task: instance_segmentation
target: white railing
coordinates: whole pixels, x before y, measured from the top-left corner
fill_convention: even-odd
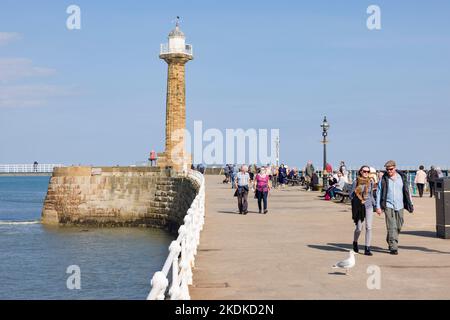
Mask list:
[[[169,48],[168,42],[160,45],[160,55],[174,53],[181,53],[193,56],[193,49],[192,45],[188,44],[186,44],[184,48]]]
[[[54,168],[57,167],[62,167],[65,165],[59,164],[36,164],[38,165],[30,164],[0,164],[0,173],[52,173]]]
[[[169,247],[169,254],[161,271],[156,272],[151,281],[151,290],[146,300],[166,300],[166,292],[169,285],[168,275],[170,270],[172,279],[168,293],[171,300],[190,300],[189,290],[188,286],[193,284],[192,275],[192,268],[195,267],[195,258],[200,239],[200,233],[203,228],[205,211],[205,186],[204,177],[200,172],[189,170],[187,175],[192,179],[198,182],[200,186],[198,193],[187,212],[184,218],[184,224],[179,228],[177,240],[172,241]]]

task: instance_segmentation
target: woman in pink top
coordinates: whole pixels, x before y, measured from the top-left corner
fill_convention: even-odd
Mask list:
[[[267,206],[267,199],[270,188],[269,183],[269,177],[266,173],[266,168],[262,167],[259,174],[258,173],[254,181],[255,190],[257,199],[258,199],[258,203],[259,213],[262,213],[262,208],[261,203],[263,200],[264,210],[264,214],[268,213]]]

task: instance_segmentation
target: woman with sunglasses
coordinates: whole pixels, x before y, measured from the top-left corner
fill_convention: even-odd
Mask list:
[[[365,227],[366,231],[365,236],[365,255],[372,256],[371,249],[370,247],[372,234],[373,209],[375,202],[372,191],[374,186],[372,180],[369,176],[370,170],[369,166],[364,165],[360,168],[358,176],[353,185],[350,195],[352,206],[352,218],[356,226],[354,233],[353,250],[357,253],[359,252],[358,245],[358,240],[362,230],[363,224],[365,221]]]

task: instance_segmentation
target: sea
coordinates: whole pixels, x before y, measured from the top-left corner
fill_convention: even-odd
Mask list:
[[[168,254],[168,246],[173,239],[171,235],[163,230],[147,228],[99,228],[46,226],[40,223],[42,209],[50,177],[0,177],[0,299],[55,300],[93,299],[97,300],[112,299],[141,300],[146,298],[150,290],[150,282],[153,274],[161,269]]]

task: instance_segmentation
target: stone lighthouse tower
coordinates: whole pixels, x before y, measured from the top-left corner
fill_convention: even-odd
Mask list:
[[[161,45],[160,53],[159,57],[164,60],[168,65],[166,108],[166,129],[165,152],[158,155],[159,159],[158,163],[160,167],[171,167],[179,172],[185,170],[191,165],[191,156],[185,150],[186,107],[185,96],[185,65],[188,61],[193,59],[193,53],[192,46],[185,43],[185,36],[179,27],[179,22],[177,17],[176,27],[169,33],[168,39],[168,43]]]

